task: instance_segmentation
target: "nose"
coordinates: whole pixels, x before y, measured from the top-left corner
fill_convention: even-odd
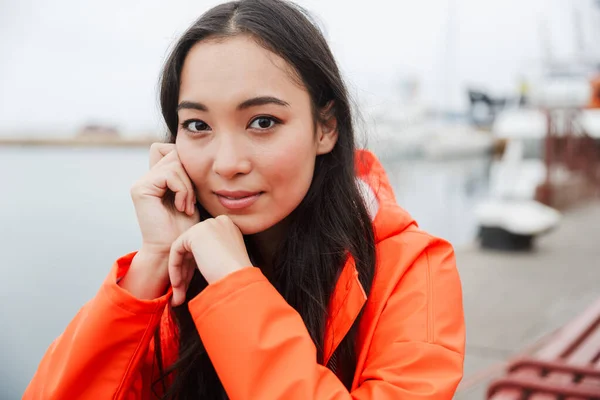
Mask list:
[[[248,174],[253,168],[243,144],[232,135],[223,135],[218,141],[215,156],[213,162],[213,172],[226,179],[230,179],[240,175]]]

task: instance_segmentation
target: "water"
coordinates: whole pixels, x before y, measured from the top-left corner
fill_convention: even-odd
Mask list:
[[[4,362],[0,364],[0,399],[19,399],[48,345],[59,335],[81,306],[95,294],[116,258],[138,248],[140,237],[128,189],[147,169],[147,149],[0,148],[0,249],[2,256],[0,290],[3,305],[0,309],[0,353]],[[472,240],[476,228],[471,208],[486,191],[488,159],[482,158],[431,163],[423,160],[405,161],[386,159],[384,163],[400,204],[416,218],[421,227],[460,246]]]

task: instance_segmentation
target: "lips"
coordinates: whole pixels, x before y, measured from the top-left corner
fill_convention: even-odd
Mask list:
[[[263,192],[235,191],[218,191],[214,192],[218,199],[221,204],[226,208],[232,210],[238,210],[250,207],[252,205],[259,199]]]

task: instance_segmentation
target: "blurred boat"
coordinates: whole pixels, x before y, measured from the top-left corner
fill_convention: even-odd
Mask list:
[[[570,154],[568,146],[579,146],[589,137],[600,138],[600,113],[596,110],[585,110],[593,96],[592,87],[587,77],[565,77],[542,79],[531,93],[529,108],[520,107],[501,111],[495,120],[492,131],[494,136],[507,142],[504,156],[492,166],[490,180],[490,198],[476,207],[476,216],[479,222],[481,245],[486,248],[520,250],[531,248],[536,237],[546,233],[558,226],[561,216],[557,210],[547,205],[565,204],[564,198],[583,197],[578,193],[571,195],[590,184],[579,168],[573,169],[577,155]],[[599,168],[600,159],[586,157],[585,167]],[[539,148],[538,156],[526,157],[526,144]]]
[[[487,132],[473,127],[466,123],[452,121],[429,115],[425,108],[417,105],[398,104],[394,106],[380,107],[370,110],[370,116],[374,121],[375,131],[370,137],[370,146],[379,153],[392,157],[411,158],[421,158],[435,160],[474,157],[482,156],[490,154],[496,145],[496,140]]]

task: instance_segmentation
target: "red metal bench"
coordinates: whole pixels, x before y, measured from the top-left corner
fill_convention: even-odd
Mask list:
[[[600,400],[600,299],[583,313],[562,328],[554,335],[531,357],[519,359],[510,363],[505,377],[492,381],[488,388],[487,398],[493,400],[576,400],[589,399]]]

